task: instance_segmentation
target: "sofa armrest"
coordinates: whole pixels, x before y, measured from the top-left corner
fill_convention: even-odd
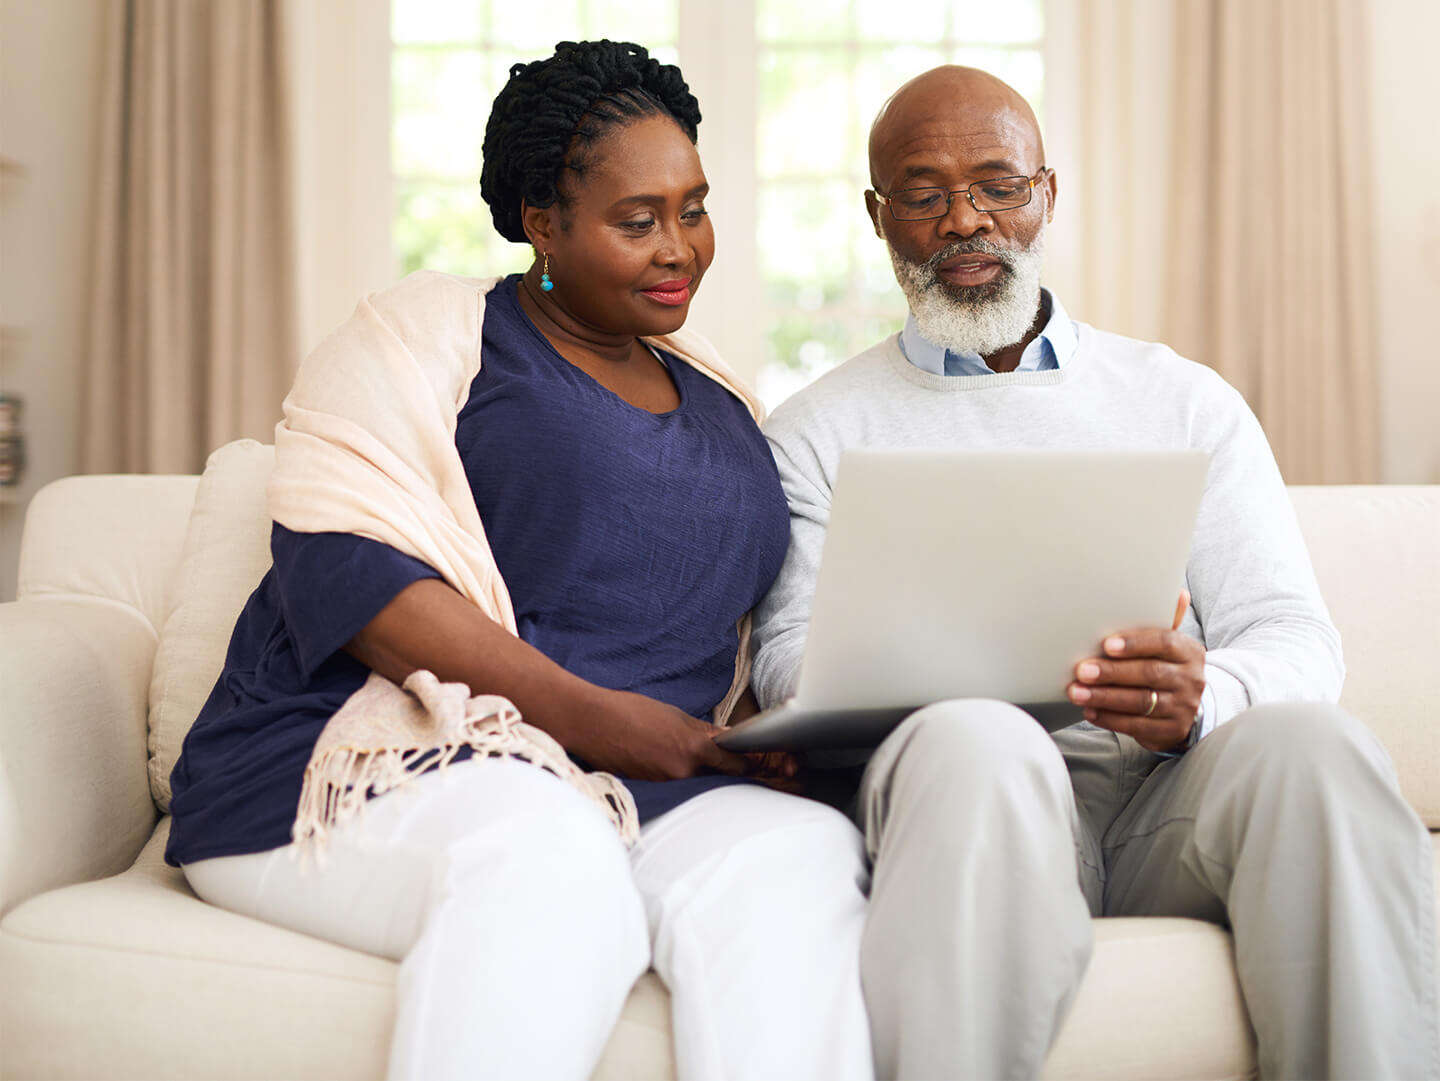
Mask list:
[[[148,683],[157,642],[146,618],[122,602],[71,596],[38,598],[0,604],[0,824],[0,914],[37,892],[118,872],[129,866],[153,829],[156,816],[146,777]]]

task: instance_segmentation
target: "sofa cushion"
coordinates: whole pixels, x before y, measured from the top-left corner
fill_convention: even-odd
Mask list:
[[[65,477],[37,491],[26,510],[19,562],[17,598],[24,599],[63,596],[82,596],[117,602],[133,610],[157,636],[168,612],[171,583],[196,493],[196,476],[93,475]]]
[[[131,870],[112,878],[54,891],[21,904],[0,923],[0,967],[6,974],[7,993],[0,997],[0,1035],[6,1046],[5,1077],[214,1078],[227,1077],[358,1078],[383,1076],[393,1013],[395,964],[211,907],[193,896],[180,872],[163,864],[167,817]],[[1255,1074],[1254,1046],[1235,975],[1230,935],[1214,925],[1179,919],[1110,919],[1095,921],[1096,945],[1090,968],[1045,1070],[1046,1078],[1240,1078]],[[652,971],[633,989],[594,1078],[674,1078],[668,995]],[[1184,989],[1184,1024],[1175,1023],[1176,988]]]
[[[5,1047],[5,1078],[374,1078],[384,1076],[393,1017],[396,964],[215,908],[195,898],[180,872],[162,862],[170,819],[166,817],[130,871],[114,877],[50,892],[16,907],[0,925],[0,969],[6,973],[6,993],[0,997],[0,1037]],[[674,1078],[666,992],[651,972],[636,983],[595,1078]]]
[[[1371,727],[1385,745],[1397,769],[1402,792],[1429,828],[1440,827],[1440,727],[1434,723],[1435,694],[1430,673],[1440,651],[1440,561],[1436,555],[1440,534],[1440,486],[1410,486],[1294,487],[1289,489],[1324,598],[1341,633],[1347,673],[1340,703]]]
[[[273,447],[242,439],[217,449],[210,457],[199,484],[174,579],[151,680],[149,723],[149,775],[152,795],[162,811],[168,811],[171,796],[169,778],[184,739],[222,669],[234,623],[249,596],[270,566],[270,521],[265,502],[265,489],[274,461]]]

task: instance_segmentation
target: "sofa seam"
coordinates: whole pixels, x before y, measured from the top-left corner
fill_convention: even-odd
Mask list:
[[[203,957],[191,954],[165,953],[154,950],[131,947],[79,942],[47,937],[0,926],[0,938],[6,937],[34,944],[96,950],[112,953],[156,958],[165,960],[222,965],[250,970],[308,976],[379,987],[393,986],[393,982],[322,973],[279,966],[245,961],[230,961]],[[374,958],[383,961],[387,959]]]
[[[72,590],[50,590],[43,588],[37,589],[33,588],[22,593],[17,593],[16,603],[32,602],[75,601],[93,602],[104,607],[120,610],[136,617],[158,646],[160,635],[151,619],[142,611],[134,605],[126,601],[96,593],[84,592]]]

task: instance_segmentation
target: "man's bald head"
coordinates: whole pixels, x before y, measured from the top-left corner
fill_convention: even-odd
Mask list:
[[[1045,163],[1043,143],[1036,117],[1026,100],[1008,84],[983,70],[949,64],[925,72],[900,87],[881,108],[870,130],[869,153],[872,182],[878,191],[890,191],[902,159],[931,148],[938,139],[952,139],[974,147],[1006,148],[1018,172],[1030,176]]]

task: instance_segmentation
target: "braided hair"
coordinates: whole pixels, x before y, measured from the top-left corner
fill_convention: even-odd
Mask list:
[[[614,128],[646,116],[670,116],[694,143],[701,114],[678,66],[660,64],[639,44],[601,40],[558,43],[551,58],[512,65],[508,82],[495,99],[484,136],[481,192],[499,234],[512,242],[526,242],[521,216],[522,200],[535,208],[568,203],[563,184],[567,174],[578,181],[593,163],[595,143]]]

